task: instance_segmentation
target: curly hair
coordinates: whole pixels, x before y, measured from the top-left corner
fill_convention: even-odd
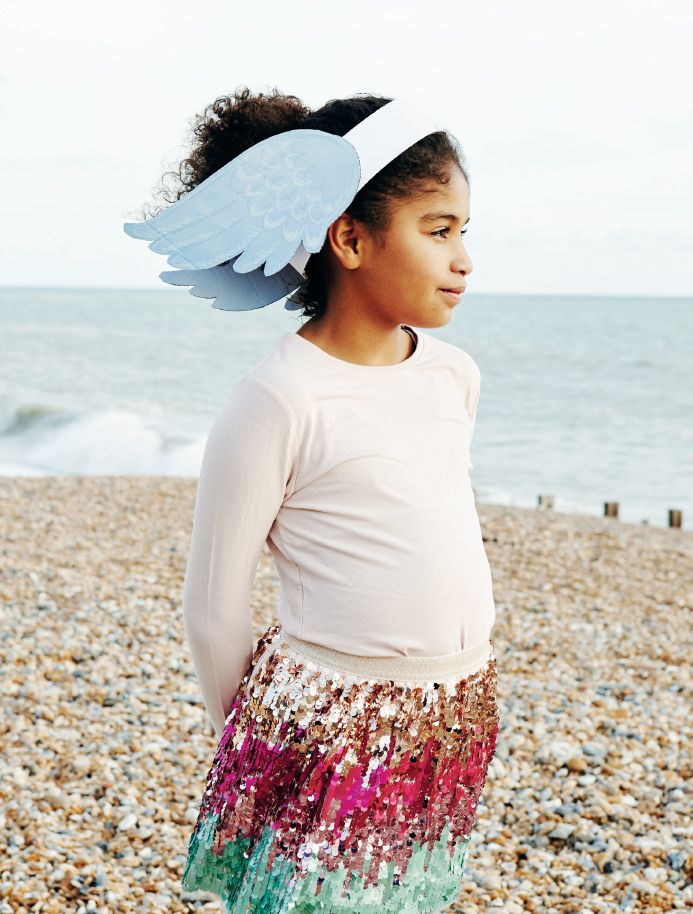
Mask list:
[[[219,97],[191,120],[191,153],[173,170],[164,175],[155,193],[155,204],[148,212],[152,215],[176,201],[250,147],[274,135],[295,129],[314,129],[341,136],[393,99],[360,93],[350,98],[332,100],[313,112],[296,96],[283,94],[276,88],[267,93],[253,93],[248,87],[240,87],[233,94]],[[391,161],[360,189],[347,209],[348,214],[374,232],[386,231],[393,208],[397,201],[412,197],[424,191],[431,181],[446,185],[454,165],[469,179],[464,157],[457,141],[446,130],[427,135]],[[317,317],[324,313],[327,305],[324,259],[318,254],[310,257],[305,272],[305,280],[292,295],[305,317]]]

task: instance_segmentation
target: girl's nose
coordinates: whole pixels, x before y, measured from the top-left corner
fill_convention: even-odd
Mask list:
[[[463,243],[460,241],[460,246],[452,266],[452,271],[467,275],[472,272],[473,268],[472,262]]]

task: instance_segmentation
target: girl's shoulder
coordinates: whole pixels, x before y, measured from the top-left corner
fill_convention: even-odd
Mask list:
[[[249,371],[239,381],[235,388],[253,387],[264,390],[266,396],[283,401],[293,410],[315,387],[315,365],[309,365],[297,342],[298,336],[292,332],[285,332],[272,349]]]
[[[437,366],[446,371],[451,372],[457,376],[460,381],[469,383],[473,386],[480,383],[480,370],[473,358],[464,350],[453,344],[439,339],[421,331],[415,331],[421,336],[425,349],[421,362],[422,366],[430,367]]]

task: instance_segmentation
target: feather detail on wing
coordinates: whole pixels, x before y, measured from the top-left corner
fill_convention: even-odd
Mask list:
[[[270,276],[266,276],[260,271],[245,273],[236,272],[233,261],[225,264],[206,269],[194,270],[165,271],[160,274],[160,278],[167,283],[180,286],[194,286],[189,291],[192,296],[214,300],[211,306],[221,310],[233,311],[254,310],[275,302],[296,291],[301,282],[301,276],[290,264]]]
[[[316,253],[322,248],[328,227],[347,207],[355,195],[360,175],[359,159],[354,147],[343,138],[315,130],[294,130],[271,137],[245,151],[160,214],[142,223],[130,223],[123,226],[128,235],[149,241],[151,251],[168,255],[168,263],[174,267],[197,270],[208,269],[236,257],[233,268],[237,273],[250,273],[265,263],[265,276],[275,274],[287,264],[302,241],[308,253]]]

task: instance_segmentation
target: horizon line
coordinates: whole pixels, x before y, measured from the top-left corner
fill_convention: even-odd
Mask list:
[[[466,291],[465,297],[499,296],[521,298],[594,298],[674,300],[693,301],[693,291],[689,294],[655,294],[600,292],[524,292],[502,291]],[[102,286],[4,285],[0,284],[0,291],[23,291],[86,292],[162,292],[168,294],[179,294],[186,290],[182,288],[159,288],[152,286]]]

